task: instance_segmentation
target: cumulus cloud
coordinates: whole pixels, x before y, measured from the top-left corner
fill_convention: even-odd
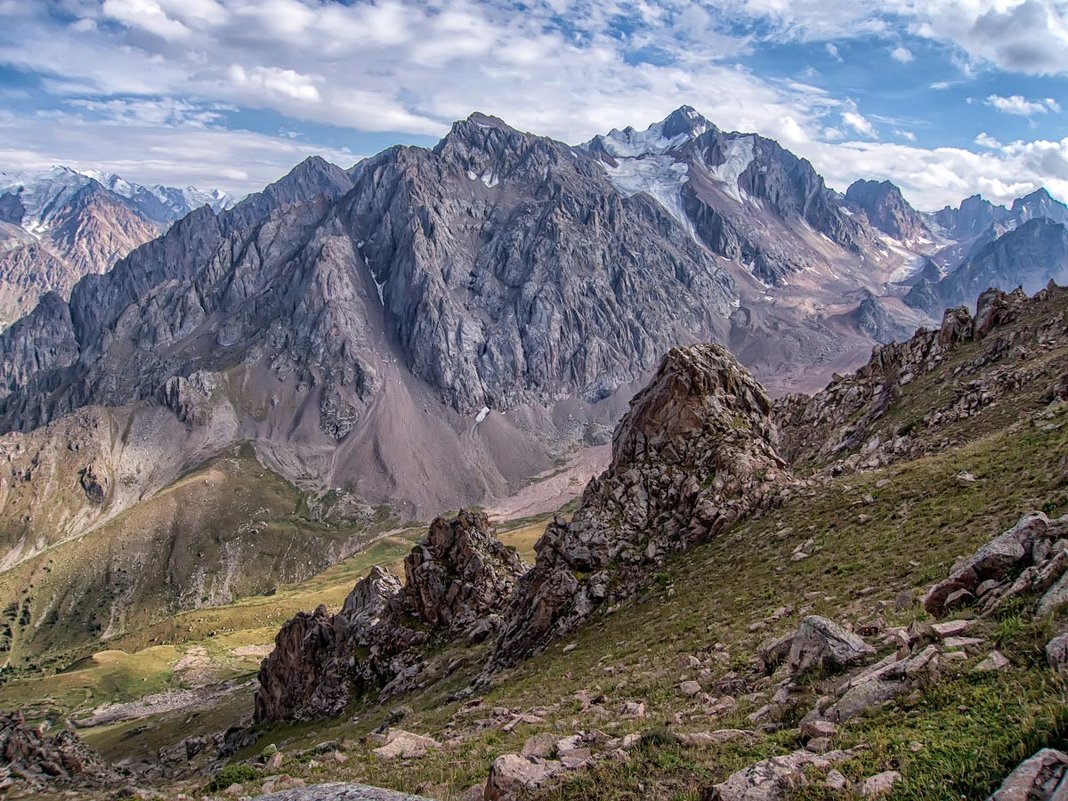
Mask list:
[[[1028,117],[1049,112],[1059,113],[1061,109],[1059,104],[1052,98],[1029,100],[1019,95],[1005,97],[997,95],[991,95],[986,98],[985,104],[1002,112],[1009,114]]]
[[[908,63],[914,61],[914,55],[909,49],[903,46],[897,46],[889,52],[892,59],[900,63]]]

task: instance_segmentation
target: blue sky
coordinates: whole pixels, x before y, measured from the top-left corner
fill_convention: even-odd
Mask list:
[[[393,143],[433,144],[454,120],[480,109],[521,128],[576,143],[616,126],[644,127],[682,104],[692,105],[722,128],[764,133],[810,161],[839,190],[858,177],[891,178],[919,208],[932,209],[976,192],[1004,203],[1041,185],[1068,200],[1068,0],[886,0],[879,4],[845,0],[528,0],[522,4],[500,0],[51,0],[0,0],[0,170],[29,170],[57,163],[113,171],[135,181],[222,188],[238,194],[256,190],[313,152],[346,166]]]

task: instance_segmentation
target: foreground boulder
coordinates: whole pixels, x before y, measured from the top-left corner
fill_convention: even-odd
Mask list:
[[[523,577],[506,613],[504,626],[491,667],[505,666],[538,651],[562,633],[572,630],[602,604],[617,601],[634,592],[669,555],[716,536],[747,512],[774,499],[785,482],[784,463],[776,451],[777,435],[770,416],[771,404],[761,385],[724,349],[714,344],[671,349],[654,378],[635,398],[613,437],[613,457],[607,470],[586,487],[581,505],[570,524],[559,519],[550,524],[536,546],[536,566]]]
[[[1057,801],[1068,796],[1068,755],[1058,750],[1044,748],[1020,764],[1004,781],[998,790],[987,801]]]
[[[312,719],[336,716],[344,711],[354,691],[373,689],[394,692],[417,683],[426,645],[456,638],[481,639],[493,632],[498,615],[526,566],[518,555],[497,541],[485,514],[462,510],[453,520],[435,519],[425,541],[415,546],[405,560],[405,585],[377,566],[353,588],[339,613],[332,615],[322,606],[312,613],[301,612],[280,629],[273,652],[261,663],[255,713],[256,722],[287,719]]]
[[[38,792],[65,787],[103,787],[119,782],[121,777],[72,730],[67,728],[50,737],[42,733],[39,728],[28,726],[21,713],[17,711],[11,714],[0,713],[0,791],[6,795],[8,788],[17,791]]]
[[[929,588],[923,599],[924,608],[931,615],[941,617],[954,608],[980,602],[983,612],[990,612],[1009,599],[1026,593],[1041,596],[1035,608],[1036,615],[1041,617],[1053,614],[1068,604],[1068,519],[1068,515],[1052,521],[1040,512],[1033,512],[1022,517],[1017,524],[988,542],[972,555],[958,561],[946,579]]]

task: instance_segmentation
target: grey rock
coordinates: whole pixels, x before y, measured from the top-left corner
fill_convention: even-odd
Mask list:
[[[833,672],[860,663],[876,652],[857,635],[848,632],[834,622],[820,616],[812,615],[802,620],[792,641],[787,663],[793,675],[814,671]]]
[[[1045,645],[1045,652],[1049,665],[1056,670],[1063,670],[1068,669],[1068,631],[1055,636]]]
[[[330,783],[285,790],[265,795],[254,796],[255,801],[432,801],[427,798],[360,784]]]
[[[1068,770],[1068,756],[1056,749],[1044,748],[1020,764],[1003,782],[997,791],[993,793],[988,801],[1051,801],[1065,783]]]

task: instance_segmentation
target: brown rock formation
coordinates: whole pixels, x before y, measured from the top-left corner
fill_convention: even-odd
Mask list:
[[[422,669],[423,645],[444,639],[482,638],[496,630],[497,616],[527,565],[494,537],[488,518],[482,513],[461,510],[456,519],[435,519],[425,541],[415,546],[405,561],[406,585],[376,566],[354,587],[339,613],[332,615],[322,605],[312,613],[302,612],[286,623],[277,635],[275,649],[261,665],[255,712],[256,721],[323,718],[341,714],[355,690],[380,689],[387,693],[405,688],[417,681]]]
[[[669,554],[713,537],[753,507],[767,502],[783,484],[783,463],[776,451],[776,432],[770,416],[771,404],[759,383],[724,349],[713,344],[671,349],[651,383],[634,398],[614,437],[612,461],[607,471],[587,486],[581,506],[570,524],[558,519],[549,525],[537,545],[537,566],[524,576],[510,604],[493,662],[495,666],[507,665],[541,649],[554,637],[575,627],[599,605],[630,595]]]

